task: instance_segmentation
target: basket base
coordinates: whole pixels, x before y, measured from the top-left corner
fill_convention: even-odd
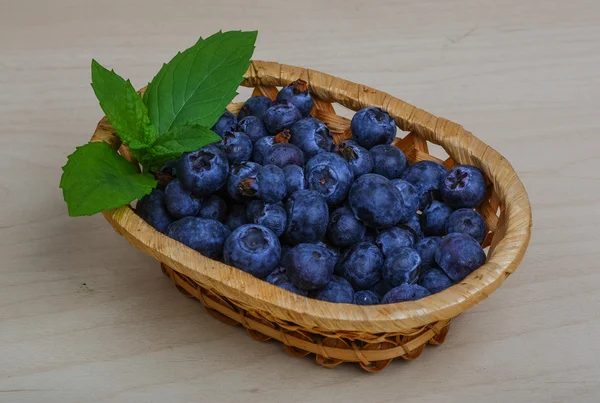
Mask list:
[[[307,329],[289,322],[283,322],[273,317],[268,313],[247,310],[237,302],[223,297],[203,287],[197,282],[161,263],[162,272],[171,279],[178,290],[185,296],[198,299],[213,317],[230,325],[243,325],[253,339],[259,341],[277,340],[283,343],[285,351],[295,357],[302,357],[315,353],[317,363],[330,369],[344,362],[357,362],[363,370],[370,372],[378,372],[386,368],[393,359],[400,358],[407,360],[413,360],[420,356],[426,344],[437,345],[444,343],[449,329],[450,321],[443,321],[431,324],[408,334],[392,333],[377,334],[350,332],[332,332],[319,329]]]

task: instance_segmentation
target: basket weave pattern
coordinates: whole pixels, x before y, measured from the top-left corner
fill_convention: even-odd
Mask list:
[[[307,81],[315,102],[312,115],[326,123],[338,143],[350,137],[350,120],[335,113],[333,102],[355,111],[366,106],[377,106],[387,111],[395,120],[401,131],[393,144],[403,150],[410,162],[429,160],[440,162],[449,168],[457,164],[473,164],[483,171],[489,183],[486,199],[479,209],[489,229],[483,247],[489,247],[486,264],[455,286],[422,300],[387,305],[361,306],[334,304],[308,299],[278,288],[236,269],[207,258],[152,229],[127,206],[103,213],[117,232],[126,237],[130,243],[161,262],[163,271],[185,295],[198,299],[215,318],[233,325],[242,324],[254,339],[261,341],[272,339],[282,342],[286,351],[293,356],[316,355],[317,364],[332,368],[343,362],[357,362],[365,371],[378,372],[385,368],[394,358],[415,359],[421,354],[426,344],[440,344],[444,342],[452,318],[484,299],[502,283],[516,268],[524,255],[531,233],[531,210],[526,191],[511,166],[501,155],[456,124],[428,113],[380,91],[312,70],[270,62],[253,61],[245,76],[243,86],[254,88],[253,95],[264,95],[274,99],[279,88],[299,79]],[[130,161],[135,161],[127,149],[122,145],[105,117],[98,126],[91,141],[104,141],[116,148]],[[443,161],[429,154],[428,142],[441,145],[450,156]],[[227,108],[235,114],[243,103],[233,103]]]

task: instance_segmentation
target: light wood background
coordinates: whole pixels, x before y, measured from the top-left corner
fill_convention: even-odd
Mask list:
[[[0,351],[0,402],[270,402],[293,401],[330,402],[596,402],[600,400],[600,285],[598,228],[600,224],[600,2],[596,0],[452,0],[328,1],[74,0],[0,0]],[[89,85],[92,56],[142,87],[175,52],[218,30],[260,29],[256,58],[306,66],[378,88],[461,124],[508,157],[528,188],[533,207],[534,227],[531,245],[521,266],[492,297],[454,321],[446,345],[429,349],[415,362],[395,362],[382,373],[371,376],[348,364],[331,371],[317,366],[311,358],[295,359],[285,354],[279,344],[253,342],[242,330],[215,321],[195,302],[180,295],[151,259],[131,247],[100,217],[68,218],[58,185],[65,157],[89,138],[102,113]]]

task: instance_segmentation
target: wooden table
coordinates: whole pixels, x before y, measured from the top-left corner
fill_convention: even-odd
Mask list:
[[[599,1],[443,0],[368,2],[354,0],[287,2],[255,1],[46,0],[0,1],[0,340],[0,402],[271,402],[294,401],[329,402],[597,402],[600,398],[600,285],[598,231],[600,224],[600,119],[600,5]],[[331,371],[317,366],[311,358],[291,359],[278,344],[253,342],[243,331],[213,320],[196,302],[184,298],[161,273],[157,264],[117,236],[101,216],[69,219],[58,185],[62,166],[75,147],[87,141],[102,113],[90,87],[90,62],[93,57],[141,86],[177,51],[220,29],[257,29],[260,33],[255,58],[302,65],[381,89],[436,114],[458,122],[509,158],[527,187],[533,208],[534,228],[530,248],[520,268],[492,297],[454,321],[445,345],[428,349],[416,362],[396,362],[378,375],[369,375],[349,364]]]

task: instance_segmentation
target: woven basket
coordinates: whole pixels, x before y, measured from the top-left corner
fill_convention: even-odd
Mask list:
[[[280,87],[300,78],[306,81],[315,100],[313,115],[327,124],[333,134],[336,143],[350,137],[350,120],[335,113],[333,102],[355,111],[366,106],[378,106],[389,113],[402,131],[393,144],[403,150],[410,161],[431,160],[441,162],[448,168],[456,164],[472,164],[481,169],[489,181],[487,197],[479,209],[490,229],[483,246],[488,247],[486,263],[457,285],[421,300],[386,305],[364,306],[328,303],[299,296],[256,278],[240,270],[210,259],[156,231],[135,214],[130,205],[104,212],[105,219],[134,246],[161,262],[163,271],[185,295],[198,299],[215,318],[233,325],[242,324],[254,339],[261,341],[272,339],[280,341],[289,354],[297,357],[315,353],[317,363],[327,367],[334,367],[343,362],[355,362],[368,372],[382,371],[394,358],[415,359],[421,354],[426,344],[441,344],[446,337],[451,319],[488,297],[518,266],[528,245],[531,231],[531,209],[525,188],[506,159],[457,124],[435,116],[382,92],[319,72],[273,62],[253,61],[241,86],[254,87],[253,95],[266,95],[274,100]],[[100,121],[91,141],[106,141],[131,161],[135,161],[126,147],[122,146],[111,125],[105,118]],[[429,154],[428,142],[442,146],[449,156],[444,161]],[[233,103],[227,108],[236,114],[242,103]]]

